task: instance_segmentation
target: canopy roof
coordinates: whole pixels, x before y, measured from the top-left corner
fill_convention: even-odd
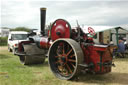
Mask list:
[[[126,26],[85,26],[81,29],[86,33],[89,33],[88,30],[89,27],[93,28],[96,33],[101,32],[107,30],[109,30],[117,28],[121,28],[128,31],[128,25]]]

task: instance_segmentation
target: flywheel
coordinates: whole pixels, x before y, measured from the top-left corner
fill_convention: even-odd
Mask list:
[[[62,39],[57,39],[52,45],[49,50],[48,55],[49,64],[51,69],[55,76],[59,78],[60,79],[68,80],[73,78],[75,76],[80,73],[80,68],[79,64],[83,63],[84,58],[82,50],[79,44],[75,41],[71,39],[66,39],[60,38]]]

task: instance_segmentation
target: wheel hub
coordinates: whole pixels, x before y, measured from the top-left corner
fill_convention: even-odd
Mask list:
[[[65,56],[62,56],[61,58],[62,62],[64,62],[65,64],[66,60]]]
[[[67,63],[67,59],[65,55],[63,55],[59,58],[61,65],[62,66],[63,66]]]

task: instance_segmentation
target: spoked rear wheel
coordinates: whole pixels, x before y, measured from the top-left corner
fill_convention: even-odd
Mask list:
[[[55,76],[61,79],[65,79],[66,80],[71,79],[75,76],[80,72],[79,69],[80,71],[79,64],[81,64],[83,61],[83,53],[81,49],[79,44],[75,41],[71,39],[59,39],[55,41],[52,45],[49,50],[49,64],[51,69]]]

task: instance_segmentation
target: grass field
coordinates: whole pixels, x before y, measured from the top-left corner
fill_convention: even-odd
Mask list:
[[[48,65],[48,61],[46,60],[44,64],[35,65],[27,66],[22,65],[19,60],[18,56],[13,55],[13,54],[8,52],[6,46],[2,46],[4,47],[0,47],[0,85],[128,85],[128,58],[122,58],[113,60],[115,61],[115,64],[117,66],[112,68],[112,72],[107,74],[101,75],[95,75],[87,74],[83,74],[79,76],[79,80],[69,81],[64,80],[60,80],[55,77],[50,70],[49,66]]]

